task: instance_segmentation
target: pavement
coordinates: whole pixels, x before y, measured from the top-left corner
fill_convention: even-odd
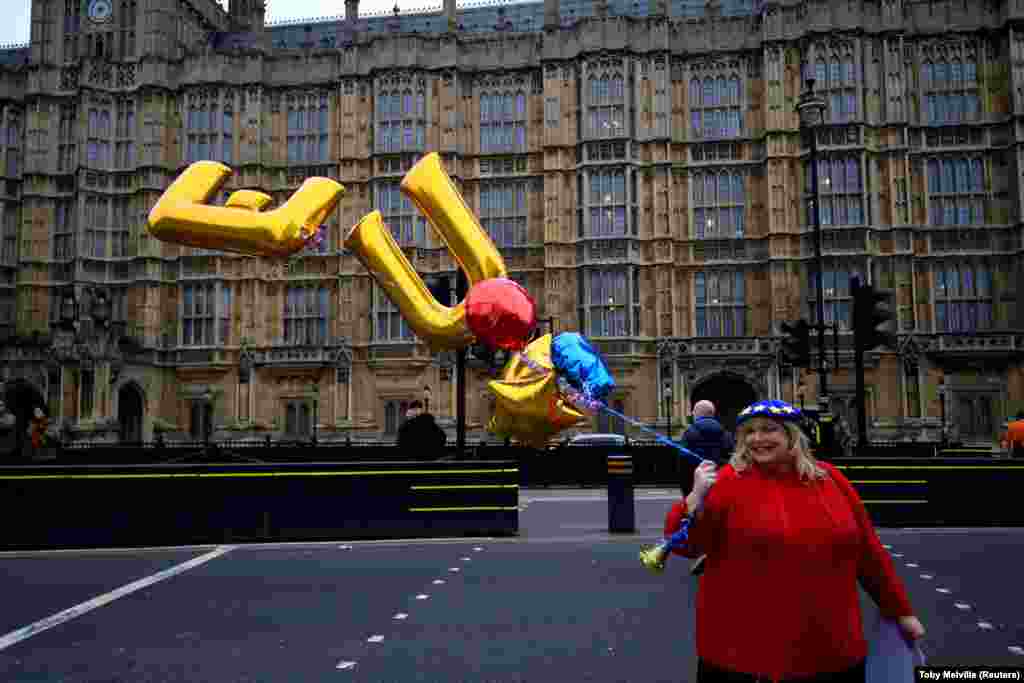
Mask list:
[[[350,682],[461,681],[692,681],[695,664],[692,608],[694,587],[683,558],[671,558],[664,575],[649,574],[636,559],[641,545],[660,538],[663,516],[679,492],[668,489],[637,491],[637,534],[607,534],[607,503],[602,490],[521,490],[521,537],[510,539],[471,539],[214,546],[188,548],[0,553],[0,681],[15,683],[58,682],[78,683],[334,681]],[[1024,529],[880,530],[928,633],[922,645],[930,664],[1024,666],[1024,602],[1019,588]],[[876,613],[865,597],[866,629]]]

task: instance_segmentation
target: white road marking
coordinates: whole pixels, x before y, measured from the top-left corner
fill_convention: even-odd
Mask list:
[[[435,579],[432,583],[435,585],[442,585],[446,582],[442,579]]]
[[[450,567],[448,571],[453,573],[461,571],[460,570],[460,568],[456,567]]]
[[[920,577],[925,580],[930,580],[934,578],[934,575],[928,574],[921,574]]]
[[[416,597],[417,600],[425,600],[429,598],[429,594],[418,594]]]
[[[1024,656],[1024,648],[1017,646],[1009,646],[1008,651],[1016,655]]]
[[[897,558],[902,558],[903,556],[903,554],[899,553],[894,553],[893,552],[892,557]]]
[[[483,548],[478,546],[473,548],[474,552],[479,552],[483,550]]]
[[[352,661],[341,661],[336,667],[337,669],[344,670],[351,669],[356,666],[356,662]]]
[[[407,619],[409,615],[406,613],[396,613],[393,618],[395,620],[403,620]]]
[[[369,638],[368,638],[367,642],[374,643],[379,643],[383,641],[385,636],[381,635],[374,635]]]
[[[471,558],[469,557],[462,557],[461,560],[465,562],[467,562],[471,561]]]
[[[138,580],[69,608],[26,626],[10,632],[0,638],[0,651],[37,634],[57,626],[103,606],[115,600],[204,564],[233,550],[235,546],[222,546],[210,552]]]
[[[887,544],[883,544],[883,548],[890,550],[892,549],[892,546]]]
[[[978,627],[983,630],[991,630],[995,627],[991,623],[983,621],[978,621]]]
[[[969,604],[960,602],[953,603],[958,609],[966,611],[971,609],[971,606]]]
[[[915,563],[906,563],[906,566],[910,568],[918,568],[919,566],[919,564]]]
[[[337,547],[339,548],[337,549],[346,550],[351,550],[353,546],[349,545],[341,545]]]
[[[950,594],[951,592],[949,589],[945,588],[937,588],[936,591],[937,592],[944,594]]]

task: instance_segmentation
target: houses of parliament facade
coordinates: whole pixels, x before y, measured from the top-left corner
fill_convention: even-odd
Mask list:
[[[992,444],[1006,418],[1024,407],[1024,191],[1024,0],[563,0],[457,8],[450,0],[439,11],[361,16],[357,0],[336,9],[342,16],[268,25],[262,0],[48,0],[32,0],[30,45],[0,49],[0,379],[8,406],[24,421],[28,406],[43,405],[68,438],[83,441],[220,438],[383,440],[392,439],[409,401],[420,399],[453,434],[456,380],[452,355],[431,353],[343,243],[347,230],[376,207],[415,268],[430,282],[453,279],[454,260],[398,186],[404,174],[422,154],[435,151],[502,254],[511,275],[535,296],[542,331],[580,331],[600,347],[618,383],[611,405],[659,430],[679,433],[696,399],[717,401],[728,424],[744,403],[768,397],[819,407],[817,375],[779,363],[780,324],[801,318],[816,322],[814,232],[808,213],[809,155],[794,107],[809,78],[828,105],[825,123],[816,129],[825,321],[839,326],[828,339],[829,393],[834,412],[856,425],[849,279],[854,273],[893,293],[899,347],[867,353],[867,411],[873,440],[937,440],[943,427],[954,441]],[[145,217],[161,193],[190,162],[220,160],[234,170],[224,192],[256,188],[283,202],[309,176],[333,177],[347,189],[322,245],[286,262],[182,247],[149,237]],[[486,384],[496,369],[471,357],[467,377],[469,439],[483,438],[491,410]],[[620,431],[623,425],[597,418],[583,430]]]

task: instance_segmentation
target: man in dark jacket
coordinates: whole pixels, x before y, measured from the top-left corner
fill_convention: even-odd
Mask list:
[[[400,427],[398,433],[398,446],[413,458],[419,460],[432,460],[442,457],[447,438],[445,432],[437,424],[433,415],[424,411],[422,402],[416,400],[411,403],[407,413],[408,418]]]
[[[727,432],[715,417],[716,409],[713,403],[707,400],[700,400],[694,405],[693,412],[694,422],[689,426],[682,438],[682,444],[699,455],[704,459],[713,461],[716,465],[720,467],[727,463],[734,448],[734,441],[732,435]]]
[[[716,409],[713,403],[707,400],[700,400],[694,405],[693,412],[694,421],[688,428],[682,438],[682,444],[687,448],[707,460],[713,461],[719,468],[727,463],[735,446],[733,436],[726,431],[715,417]],[[694,563],[691,569],[691,574],[697,576],[703,572],[703,567],[706,556],[701,556]],[[683,496],[687,495],[684,489]]]

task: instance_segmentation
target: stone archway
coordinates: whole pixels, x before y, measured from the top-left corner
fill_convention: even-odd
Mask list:
[[[705,399],[712,401],[716,406],[719,420],[725,429],[731,432],[735,431],[736,420],[739,413],[745,407],[758,400],[758,393],[748,380],[742,376],[728,372],[714,373],[700,382],[692,391],[690,397],[690,409],[697,401]]]
[[[42,393],[31,383],[23,379],[15,379],[6,383],[4,388],[3,397],[7,410],[15,416],[16,420],[14,436],[14,450],[6,457],[22,457],[25,452],[25,445],[29,440],[27,432],[34,409],[40,406],[49,416],[49,412]]]
[[[122,442],[131,443],[141,442],[143,438],[144,397],[140,388],[132,381],[121,386],[118,392],[118,420],[120,428],[120,438]]]

